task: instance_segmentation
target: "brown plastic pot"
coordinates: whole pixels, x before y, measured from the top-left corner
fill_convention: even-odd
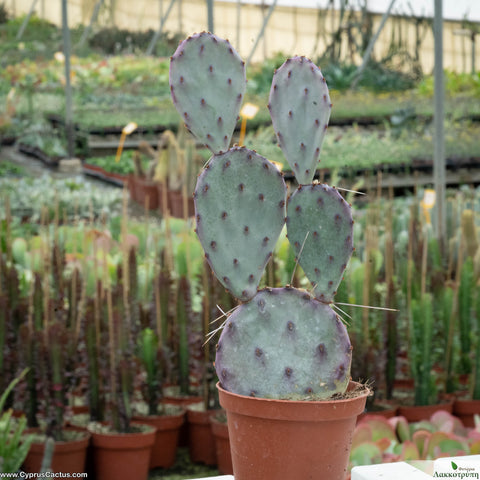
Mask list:
[[[216,465],[217,463],[215,443],[210,424],[210,417],[217,412],[209,410],[203,411],[191,410],[187,410],[188,429],[189,441],[188,445],[190,458],[193,463],[202,463],[206,465]]]
[[[159,208],[158,184],[155,182],[139,177],[135,177],[135,199],[140,205],[144,206],[148,205],[149,210],[155,210]]]
[[[321,401],[294,401],[267,399],[243,396],[227,392],[217,384],[221,406],[226,410],[235,480],[251,480],[255,479],[268,480],[305,480],[309,479],[322,480],[344,480],[346,476],[350,450],[357,417],[364,410],[369,390],[365,388],[362,392],[345,399]],[[349,390],[354,389],[360,385],[350,381]]]
[[[129,174],[127,182],[128,182],[128,191],[129,189],[130,198],[134,201],[138,202],[138,200],[136,190],[136,178],[133,174]]]
[[[465,427],[475,427],[474,414],[480,415],[480,400],[461,400],[457,399],[453,405],[453,414],[460,419]]]
[[[398,411],[398,415],[406,418],[409,423],[414,422],[425,420],[429,420],[434,413],[440,410],[444,410],[449,413],[453,413],[453,402],[447,402],[449,403],[444,403],[432,405],[412,406],[399,406]]]
[[[361,421],[364,418],[368,416],[380,416],[384,418],[392,418],[396,416],[398,411],[398,405],[392,405],[380,403],[374,403],[371,409],[368,409],[360,414],[357,419],[357,423]]]
[[[152,427],[149,431],[145,432],[123,434],[109,433],[99,433],[92,430],[93,459],[94,463],[95,478],[103,480],[147,480],[149,469],[151,452],[155,439],[156,430]]]
[[[91,434],[85,430],[70,427],[67,429],[78,431],[84,434],[82,437],[74,440],[66,441],[59,441],[55,443],[51,466],[52,473],[80,473],[85,472],[87,450],[90,440]],[[45,443],[40,441],[39,443],[32,443],[23,464],[23,471],[30,473],[36,473],[40,472],[44,455]],[[25,433],[35,433],[39,431],[38,429],[30,429]]]
[[[233,470],[229,436],[227,423],[218,419],[217,414],[210,417],[212,433],[215,441],[218,471],[222,474],[227,475],[233,475]]]
[[[155,442],[152,448],[149,467],[154,468],[160,467],[165,468],[170,468],[175,463],[179,437],[181,427],[185,420],[185,411],[182,409],[180,413],[173,415],[135,416],[131,419],[137,423],[149,425],[156,428]]]
[[[168,192],[169,198],[170,212],[172,217],[180,218],[184,218],[184,197],[181,191],[169,190]],[[187,216],[191,217],[195,215],[195,210],[193,197],[187,197]]]
[[[191,395],[192,396],[184,396],[172,394],[165,394],[163,398],[163,403],[168,404],[178,405],[183,407],[186,409],[190,405],[201,403],[203,402],[203,397]],[[187,420],[182,426],[180,432],[179,447],[184,447],[188,446],[189,438],[189,424]]]

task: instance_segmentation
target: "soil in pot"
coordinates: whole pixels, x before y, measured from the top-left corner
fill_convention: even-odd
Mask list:
[[[133,433],[120,434],[110,432],[102,427],[98,428],[88,428],[92,435],[92,440],[94,463],[95,478],[103,480],[146,480],[148,476],[151,452],[155,439],[155,429],[146,425],[132,424],[132,428],[137,430]]]
[[[357,417],[364,409],[367,397],[370,393],[369,389],[351,381],[348,393],[339,399],[323,401],[295,401],[264,399],[233,394],[224,390],[217,384],[219,393],[220,403],[227,413],[233,467],[235,480],[305,480],[309,479],[322,480],[342,480],[346,478],[350,450]]]
[[[65,429],[65,441],[56,441],[52,459],[51,470],[56,473],[85,473],[87,449],[90,441],[90,433],[83,429],[69,427]],[[39,440],[32,443],[31,447],[22,467],[25,472],[32,473],[36,473],[40,472],[44,454],[46,438],[40,434],[38,429],[32,429],[25,432],[38,435]]]
[[[220,472],[225,475],[233,475],[232,456],[231,458],[229,435],[228,431],[227,418],[225,412],[220,412],[210,416],[211,427],[215,442],[217,461],[217,465]]]
[[[154,468],[158,467],[169,468],[173,466],[176,459],[180,430],[185,420],[185,411],[181,406],[169,405],[165,405],[165,413],[161,415],[156,415],[152,416],[146,415],[136,415],[132,417],[133,422],[149,425],[156,428],[155,442],[152,448],[149,467]]]

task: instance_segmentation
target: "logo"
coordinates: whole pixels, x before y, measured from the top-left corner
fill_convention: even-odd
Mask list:
[[[460,457],[456,457],[454,462],[452,459],[445,458],[437,459],[434,463],[434,469],[433,478],[469,479],[480,479],[480,462],[478,458],[474,459],[471,457],[466,457],[463,459]]]

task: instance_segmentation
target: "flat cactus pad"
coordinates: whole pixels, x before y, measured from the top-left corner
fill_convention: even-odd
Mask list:
[[[287,211],[287,232],[288,238],[298,258],[298,262],[314,287],[314,294],[317,299],[326,302],[332,302],[338,286],[343,277],[345,269],[353,251],[353,222],[351,208],[335,188],[322,184],[313,184],[306,186],[301,186],[293,193],[288,202]]]
[[[308,292],[290,287],[261,290],[249,303],[243,304],[228,317],[217,346],[215,368],[223,388],[236,394],[269,398],[294,399],[324,399],[345,391],[349,382],[352,349],[345,326],[330,306],[314,299]]]
[[[269,108],[273,126],[277,136],[278,142],[299,184],[308,184],[312,182],[318,162],[331,111],[331,103],[327,86],[324,78],[319,68],[311,61],[305,57],[295,57],[287,60],[274,74],[269,98]]]
[[[286,187],[282,175],[275,165],[253,151],[243,147],[235,147],[223,154],[214,155],[198,178],[194,197],[196,213],[196,231],[209,263],[220,282],[234,295],[242,301],[247,301],[255,295],[266,265],[273,253],[273,249],[285,222],[286,206]]]
[[[173,103],[189,130],[214,153],[220,153],[228,150],[233,132],[236,124],[246,88],[246,78],[244,62],[228,41],[220,38],[210,33],[204,32],[189,37],[180,44],[171,59],[170,66],[170,87]]]

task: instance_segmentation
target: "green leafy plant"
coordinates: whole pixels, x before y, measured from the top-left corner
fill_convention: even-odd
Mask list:
[[[142,387],[142,395],[148,406],[148,415],[158,415],[162,406],[162,393],[164,374],[162,366],[162,352],[158,337],[152,328],[145,328],[140,333],[138,344],[138,356],[140,359],[146,375],[145,381]]]
[[[2,461],[0,463],[0,473],[16,473],[20,468],[24,460],[27,455],[34,437],[30,435],[23,435],[27,422],[25,415],[15,420],[12,416],[12,410],[4,410],[5,403],[10,393],[26,374],[27,370],[25,368],[19,376],[10,383],[0,398],[0,410],[1,414],[0,421],[0,457]]]

